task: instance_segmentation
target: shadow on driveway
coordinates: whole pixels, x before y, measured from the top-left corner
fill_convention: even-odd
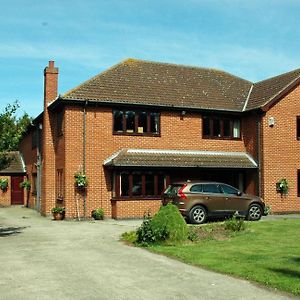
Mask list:
[[[6,237],[11,235],[15,235],[21,233],[23,229],[27,228],[25,227],[0,227],[0,237]]]

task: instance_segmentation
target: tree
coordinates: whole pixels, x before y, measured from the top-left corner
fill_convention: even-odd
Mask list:
[[[17,117],[16,113],[20,106],[17,100],[12,104],[8,104],[0,115],[0,170],[6,167],[9,163],[9,158],[6,153],[10,151],[18,150],[19,143],[21,139],[23,134],[31,123],[33,119],[25,112],[21,117]]]

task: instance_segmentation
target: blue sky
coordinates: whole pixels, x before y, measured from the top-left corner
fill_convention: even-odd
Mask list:
[[[0,105],[1,112],[6,104],[18,99],[22,109],[34,117],[42,111],[43,91],[43,70],[49,60],[54,60],[60,69],[59,82],[59,93],[63,93],[125,58],[131,57],[149,60],[216,68],[224,70],[252,81],[258,81],[300,67],[300,28],[299,24],[300,8],[300,0],[250,0],[184,0],[180,1],[114,0],[70,0],[1,0],[0,21],[0,83]]]

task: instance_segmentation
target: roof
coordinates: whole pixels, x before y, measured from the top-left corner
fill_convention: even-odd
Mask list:
[[[19,151],[11,151],[13,152],[8,152],[8,154],[7,155],[10,160],[9,166],[4,169],[0,170],[0,174],[4,175],[5,174],[13,174],[18,173],[22,174],[26,172],[25,169],[25,165],[22,157]]]
[[[173,64],[145,61],[132,59],[128,59],[112,67],[89,80],[60,97],[64,99],[75,100],[87,100],[111,103],[138,104],[185,108],[208,109],[214,109],[236,111],[241,111],[247,98],[248,93],[251,86],[251,82],[240,78],[220,70],[187,66]]]
[[[253,158],[248,154],[244,152],[226,152],[204,151],[174,150],[148,149],[122,149],[115,153],[104,161],[103,165],[109,167],[179,167],[177,168],[186,167],[217,168],[257,168],[257,164]]]
[[[274,99],[282,93],[288,90],[292,85],[300,79],[300,69],[296,69],[296,70],[274,77],[255,83],[252,90],[247,107],[247,109],[254,109],[259,107],[263,107],[268,104]]]
[[[249,81],[220,70],[181,65],[166,63],[146,61],[135,59],[127,59],[92,78],[59,97],[58,100],[64,100],[77,102],[88,101],[101,103],[143,105],[191,109],[214,110],[222,110],[232,112],[241,112],[256,109],[263,108],[284,92],[289,90],[289,87],[295,83],[300,81],[300,69],[295,70],[272,78],[255,83]]]

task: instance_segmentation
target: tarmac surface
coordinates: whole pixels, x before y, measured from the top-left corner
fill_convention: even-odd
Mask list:
[[[119,241],[120,233],[137,228],[142,222],[138,220],[126,221],[107,220],[103,221],[53,221],[49,218],[41,217],[36,211],[19,206],[14,206],[6,208],[0,208],[0,263],[1,267],[0,284],[0,299],[141,299],[145,300],[150,299],[227,299],[297,299],[291,296],[261,287],[248,282],[188,265],[161,255],[156,255],[144,249],[128,246]]]

